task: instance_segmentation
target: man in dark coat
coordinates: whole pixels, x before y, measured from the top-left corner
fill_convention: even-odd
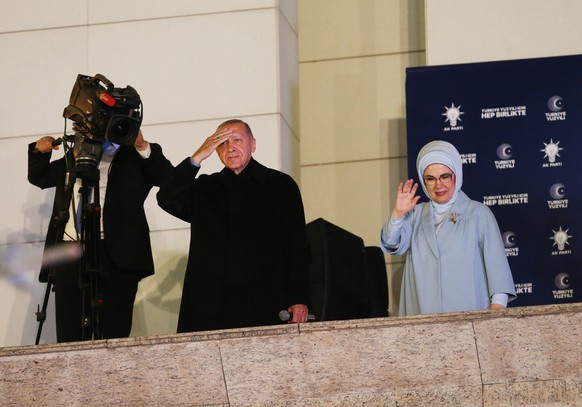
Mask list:
[[[123,146],[103,144],[103,155],[98,166],[101,173],[99,185],[104,191],[102,236],[96,238],[99,249],[99,261],[101,268],[97,281],[102,295],[100,304],[99,321],[92,321],[92,326],[83,326],[82,319],[86,314],[82,313],[83,293],[79,286],[81,268],[78,261],[69,261],[53,266],[49,263],[44,263],[38,280],[45,282],[54,277],[57,332],[57,342],[125,337],[129,336],[131,330],[133,307],[139,281],[143,278],[155,274],[148,225],[144,208],[144,202],[153,186],[158,186],[173,167],[170,161],[165,158],[159,145],[145,141],[140,130],[133,145]],[[60,236],[58,222],[69,209],[66,188],[74,188],[77,194],[77,187],[70,184],[69,177],[74,171],[75,158],[71,150],[58,160],[51,161],[52,150],[59,148],[52,136],[45,136],[28,146],[28,181],[42,189],[56,187],[53,209],[45,243],[45,256],[54,251],[55,246],[76,245],[77,236],[74,227]],[[100,338],[91,338],[95,323],[100,323]],[[74,224],[72,217],[66,226]],[[49,276],[49,269],[55,274]],[[72,197],[71,202],[78,203]]]
[[[185,278],[177,332],[185,332],[279,324],[279,311],[286,310],[292,314],[292,322],[306,322],[308,318],[309,286],[308,269],[308,250],[303,206],[299,188],[290,176],[262,165],[252,158],[257,143],[248,124],[238,119],[223,122],[192,156],[187,158],[172,171],[157,194],[159,205],[169,213],[191,224],[191,236],[189,257]],[[225,167],[221,172],[196,177],[203,160],[216,151]]]

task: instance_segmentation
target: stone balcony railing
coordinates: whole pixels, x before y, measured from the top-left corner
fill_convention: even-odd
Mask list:
[[[6,348],[0,349],[0,406],[353,406],[582,406],[582,303],[544,306],[510,308],[505,310],[427,315],[402,318],[386,318],[323,322],[185,334]]]

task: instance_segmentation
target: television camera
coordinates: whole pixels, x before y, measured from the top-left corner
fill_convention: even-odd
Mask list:
[[[142,112],[143,108],[139,94],[133,87],[117,88],[103,75],[97,73],[94,77],[79,74],[72,90],[68,106],[64,109],[63,117],[74,122],[73,127],[75,134],[72,138],[74,142],[73,151],[77,166],[96,166],[101,154],[102,144],[106,141],[125,146],[132,145],[137,137],[142,120]]]

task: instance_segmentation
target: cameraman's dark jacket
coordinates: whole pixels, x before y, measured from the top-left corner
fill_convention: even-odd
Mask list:
[[[138,274],[141,278],[154,274],[154,267],[148,225],[144,208],[144,202],[153,186],[159,186],[173,167],[170,161],[165,158],[160,145],[150,142],[151,154],[147,159],[142,158],[133,146],[120,146],[113,160],[109,171],[104,204],[102,210],[105,241],[109,254],[117,267]],[[30,183],[42,189],[56,187],[52,213],[45,241],[45,249],[59,243],[56,222],[58,214],[69,209],[64,189],[66,166],[64,157],[50,163],[51,155],[35,152],[35,142],[28,145],[28,179]],[[39,281],[48,282],[48,266],[41,268]],[[69,153],[69,160],[73,163],[72,153]]]

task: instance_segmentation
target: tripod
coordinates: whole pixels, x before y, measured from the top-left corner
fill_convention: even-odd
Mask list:
[[[81,292],[82,301],[81,306],[81,320],[78,325],[81,332],[81,340],[96,339],[103,339],[101,309],[103,305],[103,300],[100,289],[101,268],[100,263],[100,229],[101,210],[99,198],[99,173],[96,164],[101,152],[101,146],[93,142],[89,143],[89,151],[85,148],[82,136],[76,134],[74,138],[79,145],[75,145],[75,156],[72,152],[68,143],[72,136],[65,136],[53,144],[58,144],[62,142],[65,150],[66,172],[64,180],[63,210],[54,214],[50,227],[55,227],[54,240],[45,244],[45,255],[48,247],[57,248],[62,245],[67,225],[71,220],[69,208],[72,208],[74,229],[74,239],[80,247],[81,257],[75,264],[79,272],[78,288]],[[57,269],[63,265],[57,259],[49,260],[45,263],[44,258],[41,273],[47,275],[47,285],[43,301],[42,309],[37,309],[36,318],[39,323],[35,344],[39,344],[42,328],[46,318],[46,311],[51,290],[58,289]],[[79,191],[79,197],[75,203],[76,190]],[[80,208],[77,212],[77,203]]]

